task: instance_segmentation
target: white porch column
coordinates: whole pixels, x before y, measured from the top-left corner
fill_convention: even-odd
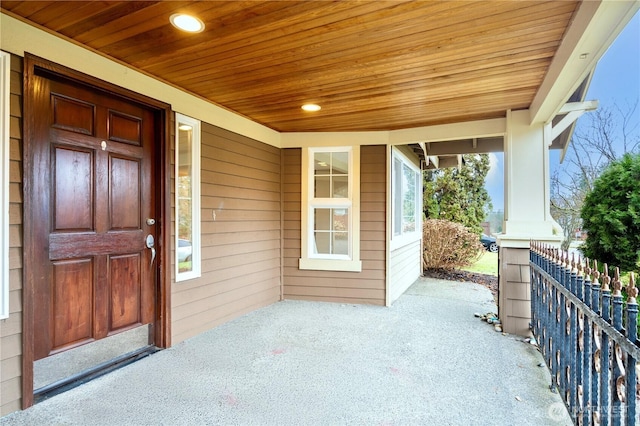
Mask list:
[[[507,112],[507,130],[504,142],[504,152],[505,172],[504,179],[505,201],[505,220],[502,234],[498,236],[499,252],[499,315],[505,332],[522,335],[528,335],[531,315],[529,257],[529,241],[533,239],[559,245],[562,238],[562,230],[550,216],[550,204],[549,147],[551,140],[551,125],[538,124],[530,125],[530,112],[526,110]]]

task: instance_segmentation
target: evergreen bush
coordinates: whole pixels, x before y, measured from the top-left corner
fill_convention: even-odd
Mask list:
[[[621,159],[610,164],[596,180],[592,190],[586,197],[581,212],[584,227],[587,231],[587,238],[581,250],[587,257],[607,263],[612,266],[617,266],[623,271],[640,271],[640,154],[627,154]]]

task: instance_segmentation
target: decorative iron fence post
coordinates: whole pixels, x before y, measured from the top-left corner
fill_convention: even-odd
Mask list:
[[[624,355],[621,348],[617,343],[613,343],[613,369],[612,406],[612,424],[615,426],[620,426],[624,417],[622,412],[623,408],[623,402],[625,397],[624,393],[625,369],[624,364],[625,362]],[[612,314],[613,315],[612,324],[615,329],[623,334],[623,323],[622,319],[623,313],[623,299],[621,291],[622,286],[620,280],[618,267],[616,268],[612,284],[613,286],[612,301],[613,305]],[[622,394],[618,393],[622,389]]]
[[[591,338],[592,322],[585,313],[581,311],[583,317],[582,342],[583,346],[582,369],[580,376],[582,382],[581,386],[578,390],[578,397],[582,397],[581,405],[582,407],[582,425],[588,425],[591,417],[591,375],[590,375],[592,359],[592,343]],[[583,266],[581,260],[578,263],[578,275],[577,279],[579,288],[585,288],[581,299],[589,308],[591,304],[591,282],[588,274],[583,273]]]
[[[594,424],[600,424],[600,410],[601,410],[599,397],[600,375],[600,368],[601,348],[602,344],[600,328],[594,322],[592,335],[594,348],[591,372],[592,370],[591,385],[591,395],[592,419]],[[600,288],[598,279],[599,275],[597,268],[597,261],[593,262],[594,267],[592,271],[592,283],[591,288],[592,292],[592,301],[591,306],[595,313],[599,315],[601,311],[600,308]]]
[[[636,369],[637,359],[627,352],[626,366],[627,370],[625,387],[626,395],[626,421],[627,425],[635,425],[636,419],[637,376]],[[627,294],[628,298],[627,303],[627,337],[630,342],[637,345],[637,331],[638,307],[636,299],[638,294],[638,290],[635,285],[634,274],[631,272],[629,285],[627,288]]]
[[[571,389],[574,390],[572,400],[576,417],[573,419],[575,423],[581,417],[584,410],[584,374],[582,370],[583,366],[584,352],[584,315],[575,304],[571,304],[571,315],[573,319],[573,328],[571,334],[574,351],[572,352],[575,356],[573,360],[573,368],[575,369],[571,377]],[[584,301],[584,289],[582,285],[582,277],[578,277],[578,271],[575,256],[571,255],[571,281],[573,285],[574,294],[582,301]]]
[[[561,309],[560,307],[561,291],[559,291],[559,286],[551,286],[552,290],[552,301],[551,305],[553,318],[552,323],[551,344],[551,353],[550,351],[553,378],[553,382],[564,399],[563,390],[561,384],[561,379],[560,352],[562,343],[561,342]],[[558,278],[558,265],[557,261],[558,251],[557,249],[552,249],[552,258],[550,259],[550,263],[552,275],[552,279],[556,281],[560,285]]]
[[[582,356],[581,345],[578,344],[578,337],[579,329],[577,308],[575,304],[568,301],[570,305],[570,327],[569,334],[570,340],[569,351],[570,357],[568,370],[569,380],[568,386],[570,395],[569,404],[571,416],[574,422],[576,422],[579,414],[580,409],[578,405],[578,383],[582,365]],[[577,289],[577,271],[575,262],[575,258],[572,257],[570,263],[567,252],[567,266],[570,284],[569,287],[571,292],[581,299],[582,293],[582,289]]]
[[[570,356],[570,335],[571,331],[570,318],[570,310],[569,303],[563,292],[560,291],[558,309],[560,310],[559,351],[558,359],[560,378],[560,387],[562,390],[562,395],[571,410],[570,397],[569,372],[570,368],[569,364]],[[564,251],[559,251],[558,253],[556,277],[564,288],[569,289],[569,285],[567,277],[570,273],[567,269],[565,261]]]
[[[609,334],[603,332],[601,335],[601,345],[600,388],[600,400],[601,426],[608,426],[611,412],[610,383],[610,347]],[[608,272],[607,264],[604,264],[604,269],[603,282],[601,290],[602,309],[601,313],[602,317],[606,322],[611,323],[611,293],[609,285],[610,279]]]

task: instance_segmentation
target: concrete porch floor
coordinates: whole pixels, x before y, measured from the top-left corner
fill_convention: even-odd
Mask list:
[[[256,311],[25,410],[0,419],[2,425],[332,425],[353,424],[376,425],[571,425],[558,395],[549,391],[549,375],[536,348],[519,337],[499,333],[472,314],[496,311],[490,292],[481,285],[420,278],[391,308],[358,305],[295,301],[284,301]]]

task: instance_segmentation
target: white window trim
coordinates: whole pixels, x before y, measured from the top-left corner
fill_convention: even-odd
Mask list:
[[[201,121],[176,112],[175,119],[175,139],[174,143],[175,151],[175,216],[175,255],[174,259],[175,263],[175,278],[176,282],[197,278],[201,276],[201,216],[200,212],[201,200],[201,170],[200,166],[201,138]],[[192,200],[191,204],[192,226],[192,270],[187,272],[179,272],[178,251],[179,244],[178,215],[178,190],[179,160],[178,139],[179,131],[178,126],[181,124],[189,124],[192,128],[192,141],[191,158],[192,174]]]
[[[360,146],[348,146],[346,147],[302,148],[301,207],[301,257],[299,261],[299,268],[307,270],[320,270],[358,272],[362,272],[362,263],[360,259]],[[313,193],[314,176],[313,157],[315,153],[322,152],[339,152],[337,151],[349,152],[349,186],[348,190],[350,202],[349,227],[349,256],[329,255],[321,255],[313,254],[313,222],[313,207],[331,207],[335,203],[324,200],[314,200]],[[345,205],[345,200],[336,201],[335,205]]]
[[[10,153],[9,149],[10,141],[9,125],[10,121],[10,54],[0,51],[0,94],[2,94],[0,101],[0,163],[2,172],[0,175],[0,192],[1,190],[0,209],[0,243],[0,319],[5,319],[9,317],[9,181]]]
[[[391,233],[390,250],[392,251],[400,248],[415,242],[421,240],[422,236],[422,207],[423,203],[422,198],[422,174],[419,168],[406,156],[398,149],[393,146],[392,150],[390,172],[391,180],[390,208],[391,212],[390,235]],[[395,203],[396,174],[394,168],[395,159],[399,159],[403,165],[407,166],[417,173],[416,192],[416,231],[399,235],[395,235],[394,228],[396,211],[394,203]]]

